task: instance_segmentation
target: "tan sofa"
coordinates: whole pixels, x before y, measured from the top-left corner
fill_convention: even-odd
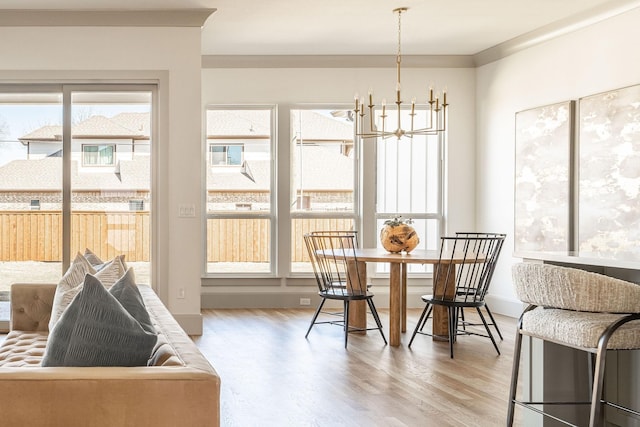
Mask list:
[[[4,426],[79,426],[86,427],[145,426],[162,427],[187,426],[191,427],[220,426],[220,378],[192,341],[180,327],[150,287],[139,287],[152,320],[159,334],[158,341],[151,358],[152,366],[138,367],[40,367],[48,334],[48,324],[56,285],[14,284],[11,289],[11,331],[0,348],[0,424]]]

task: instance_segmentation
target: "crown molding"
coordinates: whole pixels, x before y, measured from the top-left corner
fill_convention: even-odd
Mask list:
[[[640,0],[615,0],[590,9],[582,13],[560,20],[504,42],[473,55],[474,64],[476,68],[509,56],[526,49],[553,39],[589,26],[640,7]]]
[[[30,10],[23,9],[2,10],[0,14],[0,26],[10,26],[25,27],[40,26],[44,27],[51,26],[91,26],[95,27],[104,26],[147,27],[202,27],[209,16],[215,12],[215,8],[201,9],[165,9],[143,10]]]
[[[396,66],[396,55],[391,55],[202,55],[202,69],[221,68],[387,68]],[[402,55],[402,67],[407,68],[473,68],[475,63],[471,55]]]

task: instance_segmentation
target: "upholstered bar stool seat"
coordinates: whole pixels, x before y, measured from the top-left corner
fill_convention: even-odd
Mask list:
[[[590,404],[590,423],[591,427],[604,425],[604,405],[610,405],[620,410],[640,416],[640,412],[635,409],[620,406],[606,400],[603,391],[607,351],[640,350],[640,285],[587,271],[545,264],[521,263],[513,266],[513,281],[518,299],[529,304],[520,318],[517,329],[507,423],[508,427],[513,424],[516,404],[570,425],[574,425],[545,412],[545,405]],[[590,402],[534,402],[518,400],[516,396],[522,340],[522,336],[528,336],[595,354]]]
[[[527,335],[573,347],[592,348],[597,348],[599,340],[607,328],[615,322],[627,316],[627,314],[598,313],[570,311],[561,309],[538,307],[523,314],[522,329]],[[607,350],[634,349],[640,348],[640,325],[637,321],[628,323],[620,327],[610,338],[607,345]]]

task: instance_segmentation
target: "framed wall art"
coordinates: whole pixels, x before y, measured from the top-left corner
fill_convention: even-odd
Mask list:
[[[579,102],[579,141],[578,216],[578,248],[581,253],[589,253],[595,256],[610,258],[640,257],[640,84],[581,98]]]
[[[575,101],[568,101],[517,112],[515,118],[515,186],[514,251],[519,252],[544,251],[566,251],[571,249],[572,235],[572,154],[574,146],[574,129]]]

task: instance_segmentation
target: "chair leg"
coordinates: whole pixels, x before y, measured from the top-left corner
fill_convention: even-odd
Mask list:
[[[500,337],[500,340],[503,340],[503,337],[497,323],[494,318],[489,308],[485,302],[485,309],[487,312],[493,325],[497,332],[499,337]]]
[[[418,321],[415,328],[409,343],[408,346],[410,348],[415,337],[419,330],[420,331],[421,331],[428,318],[430,311],[431,306],[427,303],[424,308]]]
[[[450,354],[450,358],[454,358],[453,346],[456,336],[456,325],[454,324],[456,316],[455,315],[456,307],[447,307],[447,314],[449,325],[449,338]]]
[[[476,307],[477,311],[491,340],[493,344],[495,349],[499,355],[501,354],[499,349],[487,322],[479,307]]]
[[[515,344],[513,358],[513,364],[511,381],[509,397],[509,401],[507,421],[507,427],[512,427],[514,421],[515,405],[519,370],[521,353],[522,341],[522,336],[518,328],[516,332]]]
[[[424,317],[424,319],[420,327],[419,331],[422,332],[428,320],[429,319],[433,309],[433,306],[429,304],[426,305],[428,306],[424,307],[429,309],[426,312],[426,317]]]
[[[348,300],[345,300],[344,303],[344,344],[345,350],[347,347],[348,338],[349,330],[349,307],[350,305]]]
[[[385,345],[387,344],[387,341],[382,328],[382,324],[376,309],[371,299],[367,299],[368,304],[377,326],[380,333],[384,341]]]
[[[463,306],[458,308],[459,312],[459,319],[461,320],[462,324],[462,330],[465,330],[466,332],[466,323],[464,312]]]
[[[311,321],[311,323],[309,327],[305,336],[305,338],[307,338],[316,321],[318,316],[321,311],[326,299],[322,298],[320,303],[317,308]]]

